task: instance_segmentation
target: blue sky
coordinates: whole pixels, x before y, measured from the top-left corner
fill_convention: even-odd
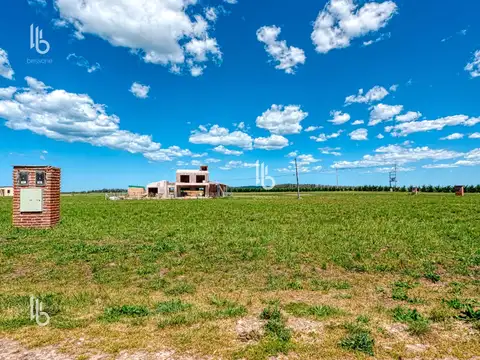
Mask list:
[[[0,185],[11,183],[12,164],[47,164],[63,168],[62,186],[65,191],[144,184],[162,179],[174,180],[174,169],[209,164],[214,179],[233,185],[255,185],[255,162],[265,163],[277,183],[294,182],[291,162],[296,154],[300,166],[302,183],[336,184],[335,171],[338,167],[341,185],[388,184],[388,172],[396,162],[400,170],[398,185],[478,183],[480,159],[480,111],[477,104],[480,87],[480,29],[476,20],[480,4],[473,0],[458,1],[454,5],[431,0],[361,1],[357,0],[301,1],[266,0],[258,2],[243,0],[144,0],[140,2],[132,0],[5,0],[0,17]],[[33,40],[29,32],[33,23]]]

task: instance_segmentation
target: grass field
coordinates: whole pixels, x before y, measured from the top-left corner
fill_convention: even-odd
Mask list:
[[[180,354],[227,359],[262,359],[281,354],[293,359],[413,358],[431,359],[448,357],[468,360],[480,352],[480,196],[426,195],[355,193],[307,193],[300,202],[291,194],[238,194],[232,199],[180,201],[105,201],[102,196],[62,196],[62,223],[52,230],[34,230],[16,229],[11,226],[11,199],[0,198],[0,338],[17,340],[29,347],[53,345],[82,359],[99,352],[114,355],[123,350],[153,352],[171,348]],[[39,297],[52,320],[48,326],[40,327],[29,319],[29,295]]]

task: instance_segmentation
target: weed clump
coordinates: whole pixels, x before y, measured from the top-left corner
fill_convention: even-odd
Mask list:
[[[347,335],[340,341],[340,346],[345,349],[362,352],[371,356],[374,356],[374,340],[369,329],[361,322],[358,321],[354,323],[349,323],[345,325],[347,331]]]
[[[408,331],[413,335],[422,335],[426,333],[430,330],[430,322],[422,315],[415,309],[411,309],[405,308],[398,306],[393,311],[393,318],[398,321],[408,324]]]

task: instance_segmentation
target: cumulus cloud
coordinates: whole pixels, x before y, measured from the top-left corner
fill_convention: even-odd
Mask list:
[[[383,134],[379,134],[375,137],[378,139],[383,139],[384,137],[384,135]]]
[[[410,111],[405,114],[396,116],[396,120],[400,122],[409,122],[418,120],[422,115],[422,114],[423,113]]]
[[[68,55],[66,59],[71,62],[80,67],[82,67],[86,69],[88,73],[92,73],[99,70],[101,67],[99,63],[91,64],[88,60],[81,56],[78,56],[74,53],[72,53]]]
[[[374,155],[365,155],[361,160],[336,162],[332,167],[341,169],[356,168],[363,168],[392,166],[396,164],[400,165],[425,160],[433,160],[435,161],[453,159],[464,156],[465,154],[458,152],[442,149],[432,149],[428,147],[419,147],[413,148],[400,145],[388,145],[376,149]]]
[[[470,73],[470,76],[473,78],[480,77],[480,50],[479,50],[474,53],[473,59],[465,66],[464,70]]]
[[[293,151],[286,155],[286,157],[294,158],[294,157],[298,156],[298,152],[297,151]]]
[[[439,139],[442,140],[458,140],[463,138],[464,136],[464,134],[458,133],[453,133],[445,137]]]
[[[363,89],[359,89],[358,94],[354,95],[347,96],[345,100],[345,104],[348,105],[354,103],[370,103],[380,101],[390,94],[384,87],[379,86],[375,86],[365,94]]]
[[[383,104],[378,104],[370,108],[371,112],[370,113],[370,120],[368,124],[369,126],[373,126],[385,121],[389,121],[393,119],[396,115],[400,114],[403,110],[403,105],[395,105],[395,106]]]
[[[302,128],[300,124],[308,115],[308,113],[301,110],[300,106],[294,105],[285,106],[281,105],[272,105],[270,109],[263,113],[261,116],[257,117],[256,122],[257,127],[268,130],[273,134],[279,135],[292,134],[296,134],[301,132]]]
[[[388,132],[392,132],[393,136],[406,136],[413,133],[421,132],[425,132],[433,130],[441,130],[448,126],[472,126],[480,122],[480,118],[469,117],[465,115],[456,115],[441,118],[434,120],[426,120],[410,122],[398,124],[394,126],[388,126],[384,129]]]
[[[185,68],[189,70],[196,65],[205,63],[210,60],[217,61],[221,59],[222,55],[215,38],[210,35],[210,24],[200,13],[196,13],[199,8],[197,1],[189,0],[146,0],[141,2],[133,1],[103,0],[56,0],[55,4],[60,16],[55,23],[73,27],[76,38],[80,40],[84,39],[86,34],[91,34],[99,37],[108,42],[113,46],[125,47],[133,53],[138,54],[146,63],[160,64],[178,70]]]
[[[311,37],[318,53],[327,53],[334,49],[346,48],[351,45],[351,40],[379,30],[387,25],[389,21],[397,11],[397,5],[392,1],[386,1],[381,3],[373,2],[368,2],[359,8],[354,0],[330,0],[319,14],[315,22],[313,31]]]
[[[258,41],[259,41],[265,44],[265,49],[270,56],[278,63],[275,68],[280,70],[284,70],[287,74],[294,74],[296,69],[299,64],[304,64],[306,59],[304,51],[299,48],[287,45],[286,41],[279,41],[278,38],[281,32],[281,28],[276,26],[262,26],[256,33]]]
[[[464,154],[464,158],[463,160],[459,160],[454,163],[444,164],[443,163],[439,164],[430,164],[423,166],[423,168],[430,169],[431,169],[454,168],[462,166],[479,166],[480,164],[480,148],[478,148],[470,151]]]
[[[340,111],[332,111],[331,110],[330,115],[334,118],[330,120],[327,120],[335,125],[340,125],[345,123],[349,121],[351,117],[350,116],[348,113],[343,113]]]
[[[362,120],[357,120],[353,122],[353,123],[351,124],[355,126],[364,124],[364,121]]]
[[[252,147],[253,140],[251,136],[241,131],[228,132],[229,130],[218,125],[214,125],[208,130],[204,127],[199,130],[194,130],[190,136],[189,141],[194,144],[203,144],[217,146],[223,145],[224,146],[235,146],[240,147],[246,149],[251,149]]]
[[[316,130],[324,128],[321,126],[310,126],[306,128],[305,131],[306,132],[311,132]]]
[[[325,148],[321,148],[317,149],[323,154],[326,155],[341,156],[341,153],[338,151],[342,149],[339,147],[332,148],[328,147],[323,147]]]
[[[297,157],[297,165],[299,166],[303,166],[308,165],[322,161],[320,159],[316,159],[313,155],[309,154],[302,154]],[[289,163],[291,164],[295,164],[295,161],[293,160]]]
[[[329,135],[323,133],[318,136],[311,136],[310,139],[315,141],[318,142],[324,142],[330,139],[339,137],[343,131],[344,130],[340,130],[337,132],[333,133]]]
[[[149,89],[150,91],[150,86],[143,85],[137,82],[134,82],[131,87],[130,90],[130,91],[135,97],[139,98],[144,99],[148,97]]]
[[[221,145],[214,148],[213,151],[226,155],[228,155],[239,156],[243,154],[243,151],[232,150],[227,148],[222,145]]]
[[[469,136],[470,139],[480,139],[480,133],[478,132],[474,133],[473,133],[470,135]]]
[[[0,48],[0,76],[1,76],[10,80],[13,80],[14,72],[11,66],[8,58],[8,54],[4,49]]]
[[[288,141],[289,140],[280,135],[272,135],[269,137],[262,137],[254,139],[254,148],[258,149],[269,150],[279,150],[289,145]]]
[[[350,133],[349,136],[351,140],[359,141],[363,141],[368,140],[368,130],[363,128],[359,129],[358,129]]]
[[[0,88],[0,99],[10,99],[14,96],[13,95],[17,90],[17,88],[15,87],[10,87],[12,86],[5,88]]]
[[[228,170],[242,168],[253,168],[257,167],[257,164],[255,163],[250,163],[239,161],[229,161],[223,166],[219,168],[222,170]]]
[[[62,141],[87,143],[96,146],[106,147],[117,150],[125,150],[131,153],[140,153],[150,160],[171,161],[174,157],[187,156],[193,154],[188,150],[183,150],[176,146],[162,149],[161,144],[153,141],[151,136],[138,134],[125,130],[120,129],[120,117],[108,114],[105,105],[95,103],[88,95],[72,93],[62,90],[55,90],[36,79],[31,77],[25,77],[29,87],[17,90],[13,98],[0,101],[0,117],[6,120],[5,125],[14,130],[28,130],[36,134]]]
[[[425,164],[427,165],[423,165],[422,168],[429,169],[440,169],[451,168],[455,168],[459,166],[455,164]]]

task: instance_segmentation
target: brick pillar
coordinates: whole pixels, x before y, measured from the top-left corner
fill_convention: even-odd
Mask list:
[[[13,224],[15,227],[32,228],[49,228],[55,226],[60,220],[60,186],[61,169],[49,166],[14,166],[13,175],[14,196],[13,201]],[[30,211],[32,209],[21,209],[21,197],[26,197],[26,192],[24,191],[22,196],[22,190],[29,190],[30,189],[36,189],[35,194],[41,193],[41,208]],[[37,181],[37,173],[45,173],[43,184]],[[20,174],[23,174],[24,178],[20,180]]]

